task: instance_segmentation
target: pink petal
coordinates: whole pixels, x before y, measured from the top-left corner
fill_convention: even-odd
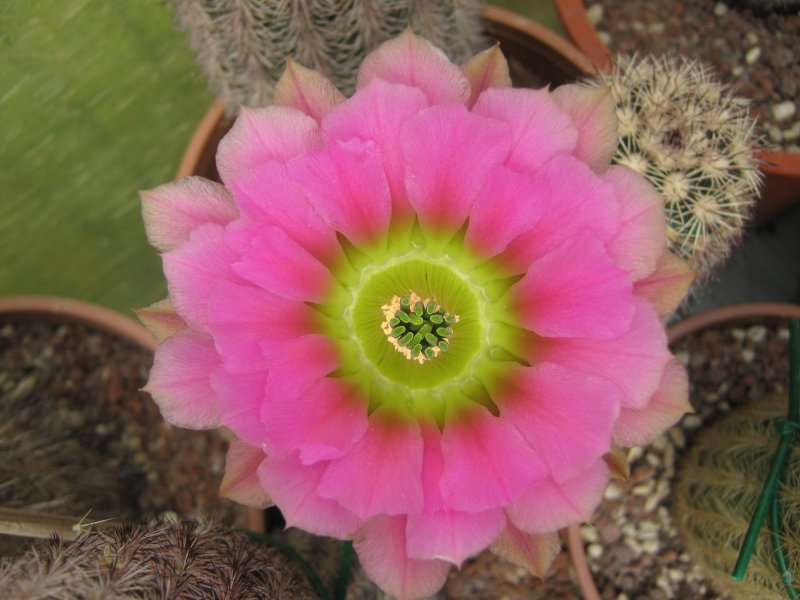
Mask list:
[[[511,148],[506,160],[506,165],[517,171],[532,173],[556,155],[571,153],[576,146],[578,134],[569,117],[556,104],[547,89],[536,90],[513,88],[492,88],[484,91],[478,99],[473,109],[473,113],[500,120],[508,124],[511,132]]]
[[[243,253],[250,244],[249,239],[257,236],[264,224],[271,224],[279,227],[311,254],[325,264],[333,264],[341,252],[334,230],[305,196],[289,179],[285,165],[272,161],[261,166],[248,177],[234,184],[233,190],[242,211],[246,216],[229,225],[226,230],[241,229],[241,234],[229,236],[229,242],[236,251]]]
[[[466,235],[466,243],[482,256],[487,257],[496,255],[503,251],[512,240],[534,227],[541,217],[547,202],[547,189],[540,181],[525,174],[518,173],[500,165],[494,171],[478,195],[472,208]]]
[[[503,123],[472,114],[461,105],[433,106],[423,111],[406,123],[400,139],[406,166],[406,185],[411,203],[425,228],[456,231],[468,217],[474,201],[490,174],[505,158],[509,145],[509,130]]]
[[[295,184],[303,190],[332,227],[343,234],[356,245],[370,242],[387,230],[391,216],[391,198],[381,155],[375,143],[355,140],[344,142],[333,141],[326,149],[309,154],[292,161],[288,165],[289,173]]]
[[[642,300],[634,299],[635,313],[629,330],[618,337],[607,340],[577,339],[551,339],[541,344],[535,352],[535,362],[555,362],[573,370],[584,372],[614,382],[621,391],[621,407],[641,408],[657,389],[662,372],[671,355],[667,348],[667,341],[663,326],[653,308]],[[609,360],[609,356],[613,356],[615,360]]]
[[[505,524],[505,516],[502,509],[496,508],[476,513],[453,511],[445,511],[433,513],[410,514],[407,519],[407,552],[409,557],[422,560],[441,559],[460,566],[464,560],[488,547],[499,535]]]
[[[143,221],[150,245],[163,252],[172,250],[189,239],[190,233],[199,226],[208,223],[226,224],[238,216],[237,209],[229,193],[222,185],[197,177],[186,177],[180,180],[163,185],[151,190],[141,192]]]
[[[227,455],[224,476],[220,486],[220,496],[248,506],[264,509],[272,505],[272,500],[261,485],[258,475],[258,468],[266,457],[262,450],[239,440],[233,440],[230,444]]]
[[[548,478],[532,486],[507,509],[508,516],[519,529],[531,533],[545,533],[557,530],[571,524],[589,520],[594,510],[601,500],[609,478],[608,466],[601,457],[585,471],[562,483],[557,483],[553,478]]]
[[[533,575],[540,578],[544,578],[552,563],[561,550],[562,545],[557,532],[534,534],[523,532],[509,522],[503,532],[490,549],[497,555],[525,569]]]
[[[318,535],[329,536],[343,539],[351,537],[361,524],[361,520],[333,500],[320,497],[315,491],[325,469],[325,462],[307,466],[302,464],[297,454],[284,457],[269,457],[261,463],[257,472],[262,485],[280,509],[286,521],[288,527],[296,527]]]
[[[534,229],[511,243],[504,255],[515,267],[526,269],[531,262],[553,250],[567,239],[590,233],[605,243],[619,231],[621,209],[614,195],[612,186],[598,177],[582,162],[571,156],[558,156],[550,161],[537,172],[536,176],[544,190],[544,194],[549,200],[544,208],[544,213]]]
[[[517,369],[514,390],[499,397],[499,404],[502,416],[514,425],[549,467],[551,477],[558,482],[564,482],[585,470],[611,449],[611,432],[619,412],[619,392],[613,383],[553,364],[543,363],[533,368],[521,367]]]
[[[181,330],[186,328],[186,324],[175,311],[168,297],[151,305],[140,309],[134,309],[134,312],[148,331],[157,341],[161,342]]]
[[[397,83],[419,88],[427,95],[429,103],[436,104],[464,103],[469,98],[470,92],[469,83],[459,68],[448,61],[444,53],[425,40],[414,35],[409,29],[402,34],[384,43],[366,57],[359,68],[357,79],[357,89],[362,89],[375,79],[380,79],[390,83]]]
[[[261,346],[269,371],[269,378],[267,384],[267,394],[268,398],[279,397],[293,399],[306,392],[309,387],[338,368],[340,363],[334,344],[327,337],[317,334],[311,334],[289,339],[264,341]]]
[[[490,88],[511,87],[512,83],[510,78],[508,62],[500,49],[500,45],[497,43],[490,48],[470,58],[461,68],[469,82],[471,91],[467,106],[471,109],[483,91]]]
[[[506,419],[494,417],[483,409],[476,409],[472,413],[458,416],[447,421],[442,437],[442,449],[445,462],[440,487],[444,500],[452,509],[470,512],[477,512],[510,504],[521,492],[547,473],[548,467],[524,439],[515,426]]]
[[[695,277],[695,273],[684,261],[666,249],[659,260],[653,273],[638,281],[634,285],[634,293],[652,304],[662,318],[669,316],[675,311],[684,299]]]
[[[514,308],[524,326],[542,336],[551,337],[585,337],[595,339],[609,339],[624,333],[629,327],[633,315],[632,298],[632,285],[626,272],[616,267],[606,254],[601,243],[591,233],[566,240],[562,245],[533,263],[523,278],[511,290]]]
[[[209,380],[209,375],[221,363],[211,338],[204,334],[187,329],[175,334],[161,343],[155,353],[154,362],[145,391],[151,394],[158,405],[162,415],[166,420],[176,426],[194,429],[205,429],[219,427],[220,419],[218,402]]]
[[[406,516],[385,516],[381,515],[368,520],[354,537],[354,546],[360,562],[370,579],[385,591],[399,600],[411,600],[430,596],[436,593],[445,583],[450,566],[447,562],[439,560],[416,560],[408,557],[406,550]]]
[[[323,378],[315,382],[302,393],[286,397],[271,397],[269,405],[265,407],[262,418],[270,434],[268,449],[269,454],[283,454],[296,450],[300,450],[300,458],[304,465],[338,458],[349,452],[367,431],[367,403],[358,397],[341,382],[333,379]],[[273,453],[271,447],[279,448]]]
[[[163,267],[168,283],[170,299],[177,313],[194,328],[205,329],[209,316],[209,298],[216,286],[221,282],[240,281],[239,277],[233,272],[231,266],[239,257],[225,245],[222,226],[209,223],[199,227],[192,232],[189,240],[177,248],[162,255]]]
[[[603,179],[612,184],[616,196],[622,207],[621,226],[618,234],[607,243],[606,250],[618,266],[631,272],[634,280],[640,279],[653,272],[667,245],[666,234],[666,225],[663,210],[663,198],[646,179],[629,169],[618,166],[612,166],[603,175]]]
[[[368,431],[347,455],[331,461],[319,486],[319,495],[336,500],[362,518],[368,518],[377,514],[403,514],[421,511],[423,506],[423,493],[421,475],[423,446],[419,428],[415,421],[395,422],[377,412],[371,415]]]
[[[688,401],[689,386],[686,371],[678,361],[673,358],[666,366],[658,389],[645,406],[639,409],[623,408],[615,426],[613,434],[615,443],[627,447],[649,444],[675,423],[685,414],[694,411]]]
[[[314,119],[296,109],[280,106],[271,106],[262,108],[248,108],[242,107],[239,116],[228,134],[220,141],[217,154],[217,167],[222,180],[230,187],[236,182],[251,175],[256,168],[269,161],[275,160],[283,162],[319,146],[319,132],[318,125]]]
[[[266,400],[265,392],[267,379],[266,371],[257,371],[250,373],[231,373],[219,366],[211,375],[211,384],[219,402],[222,424],[229,428],[240,438],[252,446],[262,447],[266,439],[266,431],[261,419],[262,406]]]
[[[254,229],[246,230],[231,228],[226,233],[226,240],[231,247],[245,247],[240,260],[232,265],[233,271],[243,278],[274,294],[290,300],[321,302],[333,280],[326,267],[281,229],[273,226],[262,226]]]
[[[275,85],[273,100],[274,105],[292,107],[308,115],[318,122],[337,104],[343,102],[345,98],[332,82],[320,73],[302,66],[289,59],[283,74]]]
[[[208,325],[220,354],[223,358],[226,369],[234,373],[259,371],[264,369],[265,361],[261,351],[261,344],[267,340],[280,340],[298,337],[312,332],[313,314],[305,304],[284,299],[250,286],[223,283],[218,285],[209,302],[210,314]]]
[[[617,127],[618,122],[614,102],[610,88],[597,88],[574,84],[560,86],[553,91],[552,97],[555,102],[571,119],[578,133],[578,138],[574,153],[579,158],[586,162],[595,172],[601,172],[608,168],[619,143]]]
[[[405,185],[404,164],[400,147],[396,142],[397,134],[408,119],[428,106],[425,95],[421,90],[402,85],[391,84],[376,78],[362,89],[358,91],[346,102],[332,109],[322,121],[323,134],[337,140],[344,141],[354,138],[374,142],[380,150],[392,200],[393,215],[398,218],[406,215],[410,212]]]

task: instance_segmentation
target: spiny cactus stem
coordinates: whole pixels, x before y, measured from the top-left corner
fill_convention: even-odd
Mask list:
[[[93,522],[87,522],[86,517],[75,517],[56,515],[39,511],[25,510],[0,507],[0,534],[24,537],[47,539],[56,533],[65,541],[71,541],[75,539],[85,530],[95,527],[105,527],[118,525],[119,521],[109,519]]]
[[[800,410],[800,320],[793,318],[790,322],[790,383],[789,406],[787,420],[779,424],[780,441],[747,532],[731,576],[738,581],[743,580],[760,531],[769,510],[770,512],[770,526],[778,564],[783,581],[790,598],[794,599],[798,597],[787,574],[786,560],[780,540],[780,524],[777,491],[777,486],[783,474],[795,440],[795,434],[800,433],[800,421],[798,417]]]

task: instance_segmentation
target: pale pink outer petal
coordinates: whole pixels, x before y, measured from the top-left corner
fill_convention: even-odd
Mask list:
[[[271,224],[281,228],[311,254],[326,265],[336,260],[341,251],[333,229],[298,187],[293,184],[289,178],[285,165],[272,161],[261,166],[247,177],[233,185],[234,194],[245,218],[240,219],[228,225],[227,230],[240,229],[254,238],[265,224]],[[242,235],[238,242],[246,244],[244,246],[232,245],[234,249],[241,253],[245,251],[248,243],[247,237]],[[230,244],[237,244],[237,240],[231,237]]]
[[[258,475],[258,468],[266,457],[262,450],[239,440],[232,440],[229,446],[226,459],[225,472],[219,491],[220,495],[236,502],[257,508],[264,509],[272,505],[272,500],[261,485]]]
[[[535,90],[515,88],[490,88],[483,92],[478,99],[472,113],[500,120],[508,124],[511,132],[511,148],[505,164],[514,170],[531,173],[535,171],[556,155],[571,153],[577,144],[578,134],[569,117],[556,105],[548,89]]]
[[[473,513],[450,510],[441,497],[440,482],[444,467],[444,458],[441,446],[441,435],[436,425],[424,425],[422,429],[424,445],[422,475],[425,501],[424,512],[408,515],[406,532],[408,557],[422,560],[441,559],[459,565],[467,558],[488,546],[497,536],[505,523],[504,512],[499,508]]]
[[[629,329],[634,310],[631,301],[633,297],[632,284],[626,271],[617,267],[607,255],[601,242],[590,233],[567,240],[560,246],[533,263],[523,278],[510,289],[514,310],[524,326],[542,336],[551,337],[580,337],[594,339],[610,339],[622,334]]]
[[[685,297],[696,275],[687,263],[666,249],[658,261],[655,271],[645,278],[635,282],[634,287],[634,293],[652,304],[662,318],[669,316],[676,310]]]
[[[284,72],[276,84],[273,95],[273,104],[280,106],[288,106],[299,110],[313,118],[318,122],[336,105],[344,101],[345,97],[328,78],[316,71],[307,68],[289,59]]]
[[[211,375],[211,384],[219,403],[222,424],[232,430],[236,436],[253,446],[261,447],[266,439],[266,431],[261,419],[262,408],[266,398],[265,394],[267,377],[266,371],[255,371],[251,373],[231,373],[219,366]]]
[[[552,97],[555,102],[571,119],[578,132],[578,138],[574,153],[579,158],[586,162],[598,174],[608,168],[619,143],[618,130],[618,121],[614,102],[610,88],[599,88],[570,84],[560,86],[553,91]]]
[[[240,229],[232,228],[226,231],[225,239],[229,246],[245,247],[240,260],[232,264],[233,271],[243,278],[274,294],[290,300],[317,302],[321,302],[334,279],[328,269],[283,230],[273,226],[261,226],[255,231],[244,232]],[[231,242],[232,237],[241,238],[236,242]],[[241,240],[242,235],[248,239]]]
[[[411,600],[431,596],[437,592],[445,583],[451,564],[441,560],[416,560],[408,557],[406,550],[406,516],[381,516],[368,520],[356,534],[353,541],[360,562],[370,579],[385,591],[399,600]]]
[[[224,243],[224,228],[217,224],[208,223],[197,228],[190,234],[190,239],[175,249],[162,255],[163,268],[168,284],[170,299],[176,311],[188,324],[197,329],[205,330],[209,315],[209,301],[215,287],[221,282],[241,281],[231,268],[232,263],[238,260],[238,256]]]
[[[269,433],[270,440],[266,446],[269,455],[280,455],[299,450],[301,462],[306,465],[338,458],[348,453],[367,431],[367,403],[353,394],[342,382],[328,378],[321,378],[301,393],[287,397],[271,397],[262,415],[262,419]],[[272,452],[272,447],[278,447],[278,452]]]
[[[393,216],[399,217],[407,216],[410,212],[405,185],[405,174],[404,163],[400,147],[396,142],[398,133],[407,120],[428,106],[425,95],[421,90],[403,85],[392,84],[376,79],[357,92],[346,102],[334,108],[324,118],[321,125],[323,136],[343,141],[354,138],[375,142],[381,153],[384,167],[392,198]]]
[[[423,509],[422,468],[423,445],[419,427],[415,422],[397,422],[382,415],[380,410],[371,415],[368,431],[348,454],[329,463],[318,489],[320,495],[335,500],[361,518],[368,518],[377,514],[403,514],[419,512]]]
[[[524,532],[515,527],[512,522],[508,522],[506,528],[491,547],[492,552],[505,559],[525,569],[533,575],[540,578],[544,578],[550,566],[561,550],[562,545],[558,533],[554,531],[548,533],[534,534]]]
[[[302,112],[293,108],[278,106],[270,106],[262,108],[242,108],[236,121],[231,129],[219,143],[216,159],[217,166],[221,179],[229,188],[236,182],[246,177],[255,169],[266,162],[274,160],[284,162],[296,156],[303,154],[320,145],[319,127],[315,120]]]
[[[486,184],[477,196],[470,215],[465,240],[470,247],[481,256],[488,257],[496,255],[503,251],[512,240],[534,227],[541,217],[548,202],[547,189],[538,179],[511,170],[500,165],[491,174]]]
[[[151,394],[160,409],[162,416],[175,426],[197,429],[208,429],[220,426],[220,413],[217,400],[209,379],[210,373],[219,366],[220,360],[210,336],[187,329],[175,334],[161,343],[156,350],[148,382],[144,390]]]
[[[404,33],[384,43],[366,57],[360,66],[357,77],[357,89],[362,89],[375,79],[416,87],[425,92],[431,104],[465,103],[470,95],[469,83],[460,68],[450,62],[443,52],[425,40],[414,35],[409,29]]]
[[[484,409],[477,409],[471,413],[448,419],[442,435],[442,449],[445,462],[440,484],[441,493],[447,505],[453,509],[469,512],[476,512],[508,505],[525,489],[548,473],[548,467],[535,451],[525,440],[513,424],[502,418],[496,418]]]
[[[477,54],[464,63],[461,67],[470,84],[470,97],[467,103],[468,108],[472,108],[480,95],[485,89],[494,88],[511,87],[512,83],[510,76],[508,63],[500,48],[500,44],[496,43],[492,47]]]
[[[505,511],[516,527],[530,533],[547,533],[571,524],[589,520],[594,510],[601,500],[609,478],[608,466],[601,457],[585,471],[562,483],[558,483],[550,477],[532,486],[524,493]]]
[[[514,383],[512,392],[498,395],[501,417],[511,422],[548,465],[551,477],[558,482],[563,482],[584,471],[600,457],[611,450],[611,433],[620,410],[619,390],[610,382],[550,363],[542,363],[533,368],[519,366],[510,378]]]
[[[510,244],[505,254],[506,259],[514,266],[524,271],[531,262],[553,250],[565,240],[590,233],[605,243],[619,231],[621,209],[614,195],[612,186],[598,177],[583,163],[572,156],[557,156],[536,173],[536,177],[545,188],[548,201],[543,214],[535,227],[528,233],[519,237]]]
[[[208,326],[220,355],[223,359],[226,369],[234,373],[249,372],[263,370],[266,361],[261,351],[261,345],[264,340],[280,340],[298,337],[312,332],[314,319],[311,309],[302,303],[287,300],[251,286],[223,283],[218,285],[209,302],[210,314]]]
[[[643,300],[634,297],[635,314],[629,331],[611,340],[573,339],[551,339],[542,343],[534,352],[535,362],[555,362],[571,369],[588,373],[615,383],[621,391],[621,407],[642,408],[657,389],[662,372],[671,356],[667,347],[667,340],[663,326],[653,308]],[[609,360],[609,356],[613,356],[614,360]]]
[[[335,229],[343,234],[354,244],[369,243],[387,230],[391,216],[391,197],[381,154],[375,142],[353,139],[345,142],[333,141],[323,150],[317,151],[291,161],[287,165],[290,176],[295,184],[304,191],[319,212]]]
[[[689,388],[688,379],[685,368],[674,358],[666,366],[658,389],[646,405],[639,409],[622,409],[613,433],[614,442],[622,446],[627,447],[649,444],[680,419],[685,413],[694,411],[688,401]]]
[[[269,370],[269,376],[266,393],[269,398],[279,397],[289,399],[293,399],[302,394],[312,385],[339,367],[340,363],[334,344],[328,337],[316,333],[293,338],[280,340],[269,340],[262,342],[261,348]]]
[[[320,497],[315,490],[325,470],[325,462],[307,466],[303,465],[297,455],[289,455],[284,457],[267,457],[258,468],[258,474],[261,484],[280,509],[288,527],[296,527],[318,535],[329,536],[344,539],[351,537],[363,522],[335,501]]]
[[[645,277],[653,272],[666,247],[666,225],[663,209],[663,198],[651,184],[643,177],[629,169],[619,166],[612,166],[601,177],[613,186],[615,194],[622,207],[621,224],[619,232],[606,245],[606,250],[618,266],[629,271],[634,281]]]
[[[186,328],[186,324],[183,320],[175,311],[169,298],[167,298],[140,309],[133,309],[133,311],[151,335],[159,342],[161,342],[181,330]]]
[[[510,137],[508,126],[499,121],[471,114],[461,105],[433,106],[421,112],[406,123],[400,138],[406,169],[405,174],[409,200],[416,211],[420,222],[425,228],[456,231],[464,223],[481,188],[485,185],[490,173],[503,161],[509,149]]]
[[[162,252],[170,251],[189,239],[190,233],[199,226],[208,223],[226,224],[238,216],[238,211],[234,202],[228,191],[221,185],[199,177],[186,177],[176,181],[165,184],[154,189],[140,192],[145,230],[150,244]]]

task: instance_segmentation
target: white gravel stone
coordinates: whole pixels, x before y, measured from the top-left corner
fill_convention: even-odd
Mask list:
[[[750,65],[754,64],[759,58],[761,54],[761,49],[757,46],[750,49],[745,55],[745,62]]]
[[[751,32],[748,32],[745,36],[745,43],[749,46],[754,46],[759,43],[758,42],[758,37],[755,33]]]
[[[703,422],[702,417],[697,414],[690,414],[683,418],[682,425],[687,429],[695,429],[701,426]]]
[[[603,553],[603,546],[597,543],[593,543],[588,545],[587,549],[587,553],[589,557],[593,559],[597,559],[601,557]]]
[[[598,3],[597,4],[593,4],[586,9],[586,15],[591,24],[596,27],[602,21],[603,13],[603,6]]]
[[[743,361],[747,363],[752,363],[755,358],[755,353],[752,349],[745,348],[741,351],[740,355]]]
[[[585,524],[580,527],[582,538],[585,542],[592,543],[598,542],[599,538],[596,528],[592,525],[588,524]]]
[[[656,539],[648,539],[643,541],[641,545],[643,551],[648,554],[656,554],[660,549],[660,542]]]
[[[726,15],[728,11],[728,6],[722,2],[717,2],[714,7],[714,15],[718,17],[722,17]]]
[[[793,116],[796,111],[796,107],[793,101],[788,100],[772,106],[772,114],[774,119],[779,122],[785,121]]]
[[[679,428],[676,427],[669,430],[669,435],[674,445],[678,448],[683,448],[686,444],[686,438],[684,432]]]
[[[775,143],[780,143],[783,137],[783,134],[779,127],[772,125],[767,129],[767,133],[770,140]]]
[[[604,493],[604,498],[608,500],[612,500],[620,498],[622,495],[623,491],[620,486],[614,482],[610,482]]]
[[[635,486],[631,490],[633,495],[640,496],[647,496],[651,494],[655,487],[655,481],[651,479]]]
[[[612,41],[611,35],[607,32],[603,31],[598,31],[597,34],[602,43],[606,46],[610,46]]]
[[[800,121],[794,123],[792,127],[782,132],[783,141],[788,142],[792,142],[800,138]]]
[[[731,72],[734,77],[738,77],[742,76],[745,72],[745,68],[740,65],[738,65],[733,68]]]
[[[761,325],[757,325],[749,328],[747,332],[747,337],[752,341],[756,343],[760,343],[766,338],[767,332],[767,328]]]
[[[688,366],[689,364],[690,358],[690,354],[686,351],[681,350],[683,351],[678,351],[675,356],[684,366]]]
[[[630,448],[628,454],[628,458],[629,464],[634,465],[632,464],[643,456],[644,452],[643,448],[640,446],[635,446]]]
[[[661,35],[665,30],[665,24],[661,22],[657,22],[651,24],[647,27],[648,33],[655,35]]]

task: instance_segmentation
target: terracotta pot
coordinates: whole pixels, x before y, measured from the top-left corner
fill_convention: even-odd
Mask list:
[[[767,223],[800,200],[800,153],[777,151],[759,151],[758,156],[762,163],[761,170],[765,176],[761,195],[756,207],[755,222],[759,226]],[[558,16],[570,39],[597,70],[609,70],[613,64],[613,55],[601,40],[586,14],[583,0],[554,0]]]
[[[489,37],[498,40],[504,53],[509,60],[513,81],[527,80],[533,72],[545,83],[556,85],[580,79],[596,72],[593,65],[570,43],[547,28],[524,17],[497,7],[485,6],[482,15]],[[177,176],[199,175],[215,180],[219,179],[215,164],[216,147],[233,122],[226,117],[224,101],[218,99],[213,104],[196,129],[179,166]]]
[[[134,320],[104,307],[79,300],[52,296],[11,296],[9,297],[0,297],[0,322],[46,321],[84,324],[100,331],[123,339],[152,353],[159,344],[148,331]],[[264,529],[263,511],[248,508],[246,520],[248,528],[261,533]]]

